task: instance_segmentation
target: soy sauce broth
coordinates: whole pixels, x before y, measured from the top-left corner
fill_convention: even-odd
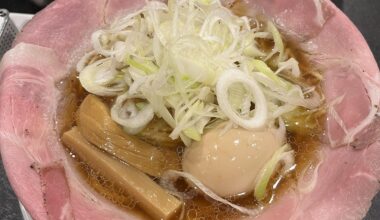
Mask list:
[[[306,116],[297,118],[295,121],[287,122],[288,131],[287,136],[288,142],[295,152],[295,170],[286,176],[280,179],[278,177],[272,178],[269,185],[276,188],[269,190],[267,198],[260,205],[265,205],[273,202],[289,189],[296,184],[298,178],[302,176],[303,172],[311,166],[315,166],[318,162],[317,154],[321,145],[321,141],[324,127],[325,113],[322,108],[314,112],[309,112],[304,109],[297,109]],[[149,216],[145,214],[138,206],[135,200],[120,188],[116,183],[112,183],[90,167],[74,154],[71,152],[67,151],[68,156],[82,177],[91,188],[108,200],[122,209],[128,212],[132,212],[144,219],[149,219]],[[230,207],[212,200],[187,184],[185,180],[179,179],[175,184],[177,189],[185,195],[183,219],[235,219],[245,216]],[[74,70],[67,78],[60,82],[57,86],[63,94],[58,109],[57,124],[60,135],[75,125],[76,112],[81,102],[88,93],[82,88],[77,77],[77,73]],[[322,95],[322,90],[320,85],[321,77],[319,70],[314,68],[307,59],[304,52],[289,42],[285,42],[286,48],[286,52],[289,56],[297,59],[302,73],[299,83],[315,87],[318,92]],[[258,208],[258,202],[254,200],[253,194],[242,197],[231,198],[228,200],[247,208]],[[312,118],[314,127],[296,127],[301,123]],[[269,48],[273,46],[273,41],[269,40],[261,40],[260,45],[265,48]],[[171,149],[180,155],[183,151],[183,144],[179,143],[178,147]],[[102,99],[111,106],[114,101],[111,97]]]

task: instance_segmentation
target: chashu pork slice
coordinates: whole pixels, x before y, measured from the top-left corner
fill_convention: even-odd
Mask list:
[[[59,81],[68,75],[71,69],[83,54],[90,49],[90,37],[92,32],[108,24],[120,15],[137,10],[145,3],[141,0],[95,0],[91,1],[67,0],[57,0],[33,18],[17,38],[13,48],[4,57],[0,66],[0,149],[6,171],[13,188],[21,201],[36,220],[55,219],[136,219],[140,218],[121,210],[97,194],[85,184],[69,162],[61,145],[55,123],[57,106],[61,96],[55,85]],[[275,22],[287,39],[305,52],[310,60],[324,75],[324,94],[329,104],[326,126],[326,142],[320,149],[320,164],[311,168],[299,179],[298,183],[255,219],[269,220],[274,219],[360,219],[364,217],[375,194],[379,191],[380,167],[379,121],[375,118],[380,97],[380,73],[372,54],[363,37],[345,15],[328,0],[246,0],[235,2],[228,0],[224,4],[242,8],[247,15],[263,14]]]

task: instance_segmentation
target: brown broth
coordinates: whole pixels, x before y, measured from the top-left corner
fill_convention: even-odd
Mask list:
[[[108,180],[100,174],[100,173],[93,169],[81,160],[78,156],[71,152],[67,151],[75,168],[79,171],[80,176],[90,185],[92,189],[108,200],[122,209],[128,212],[133,212],[133,214],[143,219],[150,219],[150,217],[146,214],[137,206],[137,202],[130,196],[126,193],[124,189],[117,184]]]
[[[295,171],[282,180],[278,187],[272,190],[268,196],[265,202],[268,203],[272,202],[296,182],[298,178],[306,168],[317,163],[316,153],[320,144],[320,138],[322,134],[323,123],[321,123],[316,131],[307,134],[297,131],[288,133],[288,141],[296,152],[295,159],[297,166]],[[72,161],[79,172],[86,182],[97,192],[116,205],[128,212],[132,211],[145,219],[150,218],[145,214],[136,206],[136,202],[115,183],[110,182],[86,164],[76,157]],[[212,201],[204,196],[197,193],[196,190],[186,185],[182,179],[182,183],[177,188],[189,195],[193,195],[193,198],[184,200],[185,208],[184,219],[235,219],[242,215],[238,212],[225,205]],[[87,93],[82,89],[78,89],[78,81],[74,74],[71,74],[65,82],[60,84],[63,92],[63,99],[60,105],[57,121],[60,129],[60,134],[69,129],[75,124],[75,113],[81,102]],[[257,203],[252,196],[245,196],[247,197],[231,199],[236,203],[246,207],[254,208],[257,207]],[[317,121],[322,121],[324,118],[324,114],[315,115]],[[279,179],[273,178],[270,183],[271,186]],[[178,147],[177,151],[180,152],[182,147]],[[107,101],[111,104],[111,99]],[[73,158],[71,154],[70,158]]]
[[[321,144],[321,139],[324,127],[325,113],[323,109],[310,113],[303,109],[299,110],[306,115],[300,116],[295,121],[287,122],[288,128],[294,128],[287,133],[288,140],[295,152],[295,158],[296,166],[295,170],[282,179],[272,178],[269,186],[273,186],[276,182],[280,182],[277,188],[272,189],[263,204],[272,203],[296,183],[298,179],[306,169],[318,163],[317,153]],[[243,216],[242,214],[223,204],[214,201],[197,192],[195,188],[188,186],[182,178],[176,182],[176,187],[188,197],[184,199],[184,204],[185,208],[184,219],[235,219]],[[78,158],[74,158],[72,153],[68,152],[74,164],[78,171],[87,183],[97,192],[116,205],[128,212],[132,211],[136,213],[144,219],[150,219],[136,205],[136,201],[125,192],[115,183],[110,182]],[[73,72],[69,77],[61,82],[57,86],[62,92],[62,99],[59,104],[57,122],[60,134],[68,130],[75,125],[75,114],[82,100],[87,94],[81,86],[77,77],[77,73]],[[320,85],[321,77],[318,70],[311,66],[303,52],[290,42],[284,42],[287,48],[286,52],[289,56],[297,59],[302,73],[301,80],[297,79],[300,85],[315,86],[317,91],[322,95],[322,90]],[[258,208],[258,204],[251,195],[243,197],[233,198],[229,199],[237,204],[241,205],[248,208]],[[273,41],[269,40],[259,40],[259,46],[266,50],[273,47]],[[312,120],[314,127],[294,127],[297,122],[302,122],[306,120]],[[182,144],[178,141],[178,148],[171,147],[172,150],[176,150],[180,155],[183,150]],[[168,127],[161,125],[160,129],[165,133],[169,134]],[[111,106],[114,100],[109,98],[102,99]],[[146,138],[140,137],[144,140],[156,145],[150,141],[147,134]],[[147,133],[154,133],[154,128],[149,128]]]

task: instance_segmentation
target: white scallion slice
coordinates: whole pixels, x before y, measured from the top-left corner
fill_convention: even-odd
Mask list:
[[[97,61],[85,67],[79,74],[79,79],[84,89],[91,93],[101,96],[114,96],[120,94],[125,89],[125,81],[121,78],[117,79],[117,72],[112,66],[112,59],[106,58]]]
[[[129,99],[129,95],[126,93],[117,98],[115,103],[111,109],[111,116],[114,121],[123,126],[124,130],[131,134],[135,134],[139,132],[153,119],[154,115],[153,109],[150,104],[139,105],[140,109],[135,105],[134,101]]]
[[[186,145],[190,145],[192,140],[199,140],[204,128],[211,122],[217,120],[229,120],[240,126],[249,129],[258,128],[298,106],[313,108],[320,104],[319,95],[305,90],[281,75],[284,70],[290,71],[297,78],[300,74],[299,63],[285,52],[285,44],[277,27],[270,20],[264,24],[256,20],[256,25],[251,25],[254,20],[244,16],[237,16],[221,4],[220,0],[169,0],[167,4],[155,0],[146,2],[144,7],[116,21],[108,28],[96,31],[92,35],[93,52],[84,56],[78,64],[79,78],[84,88],[89,92],[101,96],[119,96],[125,92],[130,96],[138,96],[147,103],[143,105],[138,104],[138,116],[151,109],[157,117],[161,118],[174,129],[170,137],[175,138],[180,137]],[[221,76],[232,68],[245,74],[235,74],[239,80],[235,80],[236,76]],[[123,103],[117,111],[124,114],[130,104]],[[141,127],[134,125],[132,127],[124,126],[131,133],[137,132]],[[88,61],[95,55],[102,55],[95,58],[102,58],[89,66]],[[269,50],[265,46],[273,40],[275,46]],[[130,117],[114,117],[121,123]],[[202,103],[199,108],[194,108],[194,103]]]
[[[224,72],[219,78],[216,85],[216,90],[217,98],[219,106],[226,116],[235,123],[240,126],[244,128],[249,129],[259,128],[265,125],[267,118],[268,113],[267,110],[267,106],[265,97],[260,87],[256,81],[251,77],[247,74],[237,69],[231,69]],[[228,98],[228,88],[235,83],[240,83],[247,86],[247,88],[253,97],[255,105],[254,116],[250,118],[244,118],[235,111]]]

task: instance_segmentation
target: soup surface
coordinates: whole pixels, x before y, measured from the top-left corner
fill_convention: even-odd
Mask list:
[[[289,172],[283,175],[272,174],[267,189],[267,194],[263,200],[259,201],[253,197],[251,193],[241,196],[227,197],[228,201],[246,208],[264,207],[272,203],[283,193],[297,183],[297,179],[305,174],[305,172],[318,164],[318,153],[324,133],[325,110],[322,104],[318,107],[313,109],[297,107],[281,116],[286,126],[286,141],[294,152],[294,164]],[[218,202],[201,192],[184,178],[175,179],[173,184],[179,197],[183,203],[183,213],[176,213],[187,219],[232,219],[244,216],[245,215],[227,205]],[[106,178],[88,164],[74,152],[67,148],[67,155],[83,178],[94,190],[114,204],[128,212],[134,212],[143,218],[151,218],[139,206],[137,201],[118,183]],[[57,84],[63,95],[58,110],[57,123],[61,135],[78,125],[78,111],[84,99],[89,93],[81,84],[79,77],[80,73],[74,69],[67,78]],[[138,139],[154,146],[160,151],[167,152],[181,159],[186,147],[189,147],[178,137],[174,140],[169,136],[174,129],[162,119],[156,115],[144,128],[134,135]],[[311,88],[323,98],[321,86],[322,77],[318,70],[311,66],[301,50],[291,43],[284,41],[286,57],[297,59],[301,75],[295,78],[289,71],[279,74],[282,78],[303,88]],[[271,54],[277,41],[273,38],[258,38],[258,49]],[[265,28],[267,22],[263,16],[255,18],[250,18],[252,27],[260,27]],[[115,104],[116,96],[98,96],[110,110]],[[279,55],[275,55],[268,59],[262,58],[270,69],[277,69],[276,63]],[[93,54],[85,65],[89,65],[106,57],[99,54]],[[149,176],[156,182],[161,184],[160,177]],[[234,11],[237,15],[241,15],[242,11],[235,6]],[[138,96],[134,102],[145,101]],[[279,127],[280,121],[275,120],[275,127]],[[120,163],[126,162],[119,159]],[[235,65],[240,66],[239,61]],[[206,133],[209,128],[205,128]],[[254,105],[250,107],[255,109]]]
[[[318,164],[318,152],[323,134],[325,114],[323,109],[314,112],[309,114],[307,110],[301,109],[304,114],[299,116],[294,120],[288,122],[287,127],[290,127],[287,137],[291,146],[295,151],[295,157],[296,169],[285,177],[277,178],[272,178],[269,185],[271,186],[270,195],[265,199],[264,203],[269,204],[275,201],[276,197],[279,196],[297,182],[297,177],[303,175],[306,169],[310,169]],[[94,190],[119,207],[129,212],[132,211],[138,215],[147,219],[151,218],[146,214],[136,205],[136,201],[116,183],[108,180],[97,172],[76,156],[74,152],[67,150],[68,155],[83,178]],[[214,201],[208,198],[189,185],[182,179],[176,183],[179,190],[186,193],[189,197],[185,202],[185,219],[229,219],[236,218],[243,215],[237,211],[227,206]],[[57,85],[63,93],[63,98],[61,105],[57,122],[60,129],[61,134],[68,130],[76,124],[75,120],[77,111],[82,101],[88,93],[82,88],[77,77],[78,73],[74,71],[64,80]],[[303,60],[304,62],[300,64],[301,69],[304,74],[302,79],[304,83],[312,84],[318,86],[321,81],[312,74],[306,74],[315,70],[307,64],[307,60],[302,58],[302,52],[297,50],[295,47],[290,47],[289,51],[297,55],[297,60]],[[255,207],[259,204],[251,197],[245,197],[241,198],[230,198],[233,202],[241,205],[245,207]],[[183,153],[184,147],[182,143],[178,141],[178,146],[171,149],[179,155]],[[114,101],[112,97],[103,100],[111,106]],[[166,125],[164,125],[165,129],[171,129]],[[146,138],[140,137],[144,140],[149,141]]]

